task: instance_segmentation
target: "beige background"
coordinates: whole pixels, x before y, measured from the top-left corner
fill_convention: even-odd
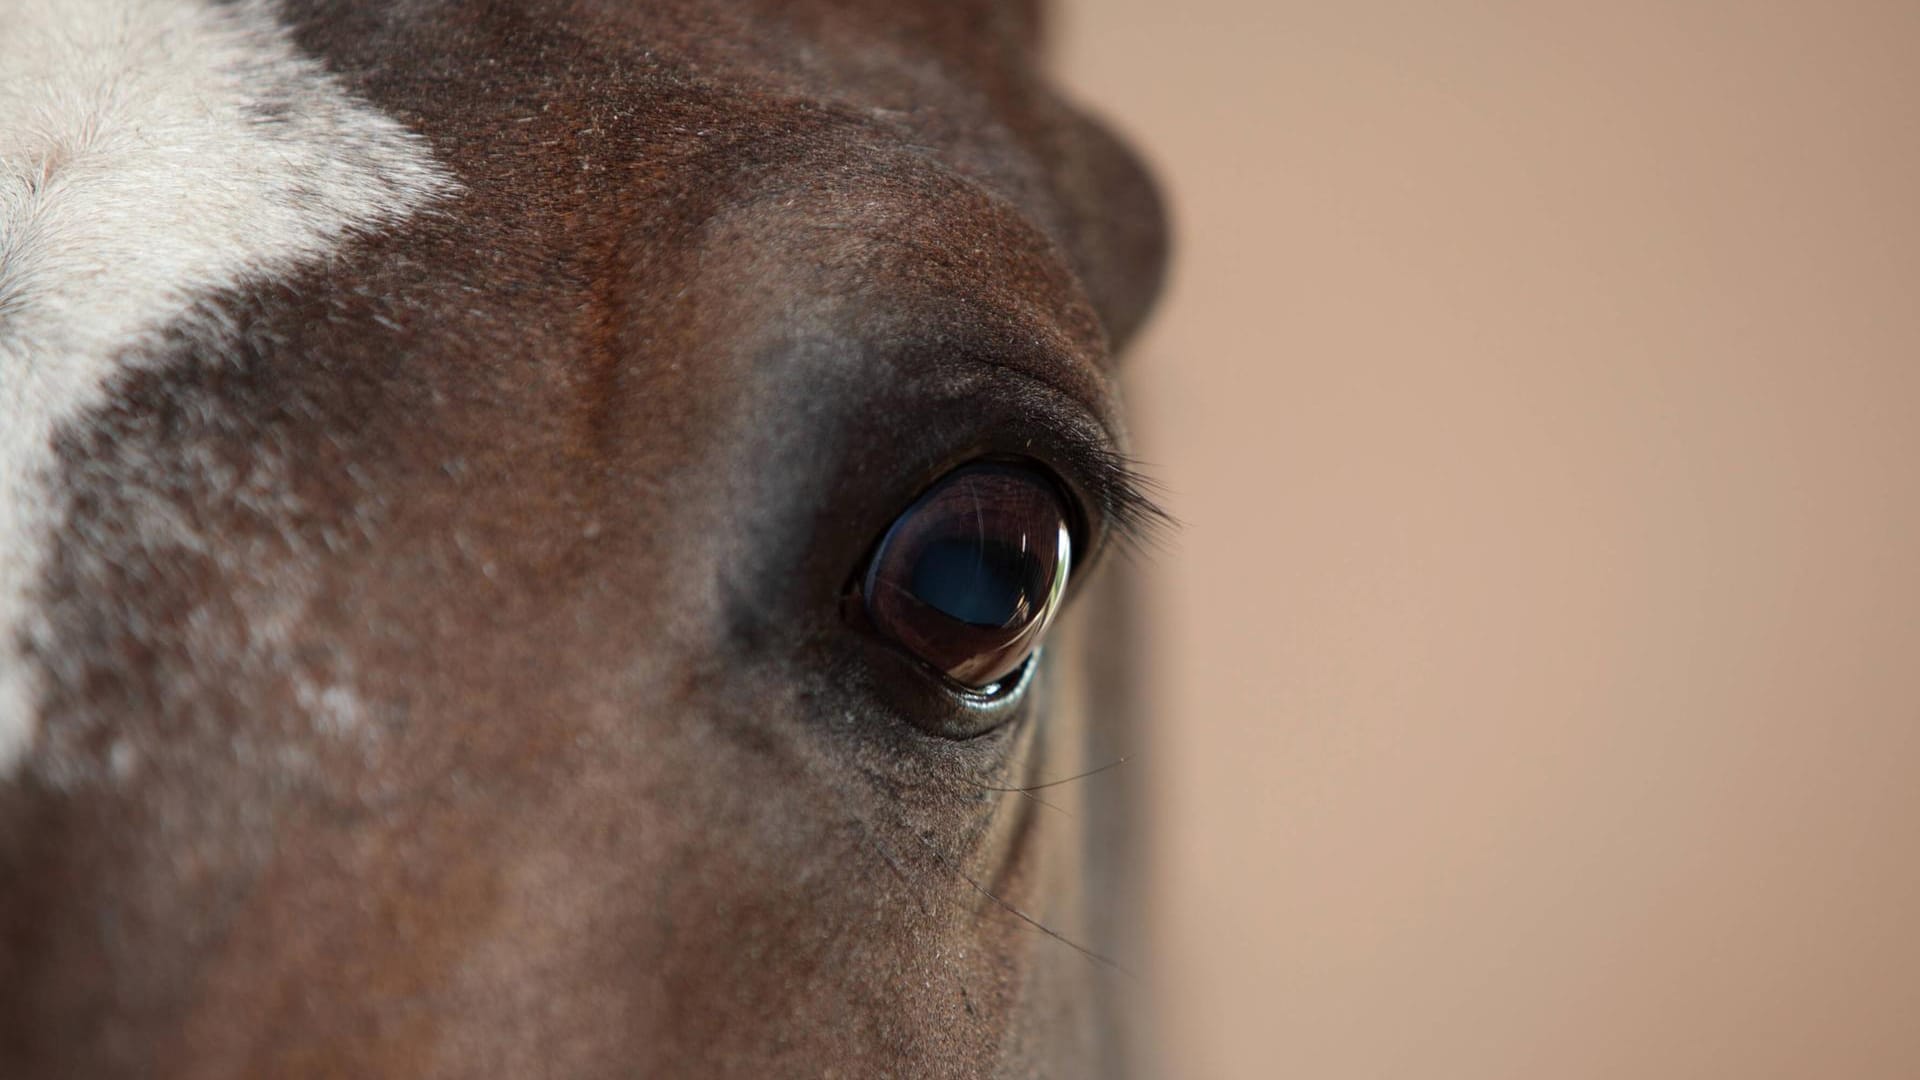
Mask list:
[[[1055,26],[1068,83],[1144,146],[1171,190],[1182,251],[1166,305],[1132,362],[1141,446],[1188,526],[1158,565],[1159,723],[1151,747],[1160,874],[1154,888],[1169,1073],[1182,1077],[1920,1077],[1920,103],[1920,3],[1545,3],[1077,0]]]

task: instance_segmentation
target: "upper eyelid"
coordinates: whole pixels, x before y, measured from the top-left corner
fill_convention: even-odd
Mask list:
[[[1069,486],[1093,496],[1102,528],[1102,544],[1085,552],[1089,565],[1114,539],[1133,552],[1154,549],[1167,531],[1178,527],[1178,521],[1158,502],[1159,485],[1122,451],[1123,441],[1110,424],[1110,415],[1094,408],[1064,387],[1023,366],[1006,363],[989,357],[978,357],[972,363],[1009,375],[1066,405],[1066,411],[1087,424],[1063,423],[1062,411],[1050,409],[1032,418],[1058,440],[1066,454],[1067,480],[1079,480]]]
[[[1027,458],[1053,474],[1063,493],[1077,509],[1076,515],[1087,527],[1077,541],[1076,561],[1083,568],[1091,567],[1113,542],[1135,552],[1154,549],[1165,531],[1178,525],[1153,496],[1160,487],[1119,450],[1109,429],[1081,403],[1046,382],[1016,369],[1001,368],[1040,390],[1047,399],[1064,404],[1025,412],[1025,422],[1048,435],[1042,446],[1029,437],[1016,447],[1003,440],[985,443],[984,456],[1003,455]],[[952,459],[936,475],[965,465],[966,459]]]
[[[1071,473],[1082,480],[1075,486],[1083,489],[1095,500],[1103,533],[1100,545],[1085,552],[1089,563],[1115,541],[1134,552],[1154,548],[1166,531],[1177,526],[1176,520],[1160,505],[1154,494],[1160,487],[1115,447],[1107,445],[1090,445],[1081,440],[1069,438],[1064,441],[1069,452]]]
[[[829,338],[798,351],[816,357],[835,356],[869,368],[876,384],[894,387],[881,399],[891,406],[945,415],[934,424],[944,435],[914,448],[932,452],[908,470],[919,475],[918,491],[973,457],[991,455],[1027,456],[1054,473],[1087,529],[1075,560],[1084,568],[1093,566],[1114,542],[1133,552],[1152,548],[1174,521],[1154,499],[1158,487],[1126,455],[1113,395],[1114,373],[1046,343],[1008,334],[973,335],[958,327],[946,333],[923,330],[918,334],[895,336]],[[999,405],[985,409],[997,418],[980,423],[969,437],[966,418],[991,400]]]
[[[1062,382],[1046,378],[1038,371],[988,355],[968,357],[968,363],[974,366],[991,369],[1013,377],[1048,394],[1069,403],[1073,412],[1090,421],[1099,430],[1105,450],[1116,455],[1124,442],[1120,434],[1113,426],[1114,414],[1087,401]],[[1112,391],[1112,376],[1105,371],[1096,371],[1096,377],[1103,391]]]

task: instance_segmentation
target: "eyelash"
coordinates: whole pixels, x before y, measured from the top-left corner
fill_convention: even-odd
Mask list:
[[[1084,455],[1083,464],[1093,476],[1095,492],[1100,493],[1099,515],[1105,524],[1109,543],[1117,543],[1126,552],[1138,554],[1158,549],[1169,531],[1177,527],[1177,522],[1156,499],[1161,486],[1142,472],[1133,460],[1114,451],[1099,448]]]

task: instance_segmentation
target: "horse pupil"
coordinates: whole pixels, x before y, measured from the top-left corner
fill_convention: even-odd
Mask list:
[[[1034,559],[1016,547],[988,540],[954,538],[932,541],[922,551],[911,572],[910,589],[918,599],[953,619],[975,626],[1009,628],[1032,611]]]
[[[1037,470],[999,462],[981,462],[955,470],[912,503],[889,528],[869,560],[861,593],[873,627],[963,687],[985,689],[1019,668],[1034,651],[1062,596],[1072,554],[1060,492]]]

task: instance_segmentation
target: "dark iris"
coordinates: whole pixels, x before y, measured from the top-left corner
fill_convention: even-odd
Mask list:
[[[1001,542],[955,538],[932,541],[922,551],[912,570],[910,589],[918,599],[942,613],[975,627],[1007,627],[1041,602],[1051,567],[1041,567],[1031,555]]]
[[[904,511],[879,543],[861,588],[872,623],[929,664],[968,688],[988,688],[1018,668],[1033,651],[1061,601],[1071,561],[1066,507],[1055,485],[1037,469],[997,462],[968,466],[949,474]]]

